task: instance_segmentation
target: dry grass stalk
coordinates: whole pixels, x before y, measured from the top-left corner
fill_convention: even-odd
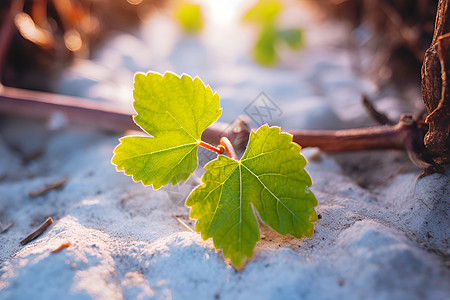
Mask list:
[[[30,198],[34,198],[45,194],[52,190],[59,189],[63,187],[67,182],[68,181],[68,177],[63,177],[63,178],[56,180],[40,188],[30,191],[28,195]]]
[[[24,246],[25,245],[37,238],[53,223],[53,221],[51,217],[48,217],[40,226],[26,237],[21,241],[20,240],[20,245]]]

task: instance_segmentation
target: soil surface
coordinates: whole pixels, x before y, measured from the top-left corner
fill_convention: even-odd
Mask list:
[[[437,173],[417,180],[421,170],[410,163],[405,153],[393,151],[331,155],[312,148],[301,150],[309,162],[306,169],[313,179],[312,191],[318,199],[317,211],[319,218],[312,238],[299,240],[289,236],[281,236],[261,223],[262,239],[257,243],[253,257],[239,273],[213,247],[212,241],[204,241],[194,232],[184,200],[200,179],[203,164],[215,157],[201,151],[199,171],[184,184],[155,191],[116,171],[110,161],[119,136],[80,127],[62,126],[51,131],[45,121],[2,117],[0,131],[0,299],[143,299],[450,299],[449,197],[450,176]],[[133,72],[149,70],[197,75],[219,93],[224,114],[219,121],[231,122],[239,115],[248,115],[253,127],[267,123],[285,128],[332,129],[374,125],[361,104],[361,94],[365,93],[375,100],[375,106],[397,121],[402,112],[411,112],[421,105],[419,87],[401,93],[391,86],[380,87],[356,70],[364,66],[368,59],[363,50],[355,52],[352,33],[338,23],[310,20],[299,7],[299,12],[287,11],[284,26],[304,27],[305,47],[296,53],[282,48],[283,55],[277,68],[267,68],[256,65],[249,56],[254,28],[243,27],[230,16],[226,24],[207,18],[208,25],[199,36],[185,37],[173,20],[163,14],[156,15],[133,33],[117,35],[90,61],[79,61],[67,71],[59,84],[58,92],[118,103],[130,111]],[[23,247],[18,243],[50,215],[55,222],[41,237]],[[32,198],[29,193],[67,177],[67,182],[60,188]],[[51,252],[65,242],[72,245],[56,253]],[[289,17],[294,12],[305,16],[300,21]]]

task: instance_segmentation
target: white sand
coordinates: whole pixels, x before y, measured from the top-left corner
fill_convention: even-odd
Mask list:
[[[41,122],[8,118],[3,120],[0,130],[0,196],[0,227],[13,220],[14,225],[0,236],[0,299],[234,299],[450,299],[449,242],[449,176],[437,174],[416,181],[421,171],[407,162],[406,154],[394,152],[366,154],[329,155],[322,153],[317,160],[317,149],[302,149],[309,162],[306,169],[314,180],[312,189],[318,200],[317,212],[321,217],[315,225],[315,233],[311,239],[298,240],[289,236],[283,237],[262,225],[263,239],[257,244],[254,256],[241,272],[236,272],[213,247],[211,241],[202,241],[199,235],[188,230],[181,222],[192,227],[184,201],[196,180],[177,187],[168,187],[155,191],[116,171],[110,160],[118,138],[79,127],[48,132]],[[352,76],[349,60],[344,48],[324,48],[312,40],[311,45],[295,57],[299,63],[295,69],[282,62],[281,68],[272,70],[257,67],[246,61],[232,61],[233,65],[211,69],[215,59],[196,71],[182,69],[181,59],[155,57],[153,61],[142,62],[146,67],[165,68],[178,72],[197,74],[216,91],[223,92],[224,121],[231,121],[262,91],[268,93],[282,109],[284,116],[268,121],[292,127],[319,128],[330,119],[333,127],[348,127],[350,123],[361,122],[366,116],[359,103],[359,96],[362,91],[373,92],[373,86]],[[70,178],[63,188],[30,200],[28,192],[66,175]],[[56,221],[41,237],[25,246],[19,246],[19,241],[49,216]],[[26,155],[43,148],[44,155],[23,166],[17,148]],[[53,255],[51,250],[68,241],[73,245]],[[95,83],[96,91],[106,89],[109,81]],[[196,41],[187,40],[182,47],[200,47]],[[352,163],[360,168],[351,171],[341,167]],[[78,83],[78,79],[69,79],[63,84]],[[112,45],[104,51],[118,53]],[[232,75],[225,76],[223,71],[228,67]],[[356,181],[369,183],[364,189]],[[313,86],[320,86],[320,94]],[[308,113],[302,111],[303,104]]]

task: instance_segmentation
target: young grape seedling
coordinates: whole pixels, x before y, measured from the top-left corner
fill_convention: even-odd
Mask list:
[[[252,52],[254,60],[262,65],[271,66],[278,62],[277,50],[284,44],[293,50],[297,50],[303,45],[302,30],[295,28],[279,28],[277,20],[280,16],[283,9],[283,1],[277,0],[260,0],[244,15],[243,20],[257,25],[259,29],[257,40],[253,48]]]
[[[152,185],[155,190],[170,183],[174,185],[187,180],[197,167],[198,163],[197,150],[201,146],[218,153],[218,157],[207,164],[202,179],[203,184],[195,188],[187,198],[186,205],[191,208],[190,217],[196,220],[195,229],[205,240],[212,238],[216,249],[222,249],[225,258],[230,258],[235,268],[240,269],[248,258],[252,256],[255,245],[260,237],[257,217],[282,235],[290,234],[297,238],[304,236],[311,237],[314,231],[312,223],[318,220],[314,208],[318,202],[310,190],[311,180],[305,169],[306,160],[300,153],[300,146],[292,141],[292,135],[280,131],[280,127],[264,125],[251,133],[247,147],[241,159],[237,158],[227,140],[222,140],[221,146],[215,147],[207,144],[200,139],[203,131],[217,120],[221,114],[219,95],[215,93],[197,77],[193,79],[187,75],[178,76],[169,72],[163,75],[152,72],[145,74],[139,73],[135,75],[134,92],[135,123],[151,136],[127,136],[120,139],[120,144],[115,148],[112,163],[116,165],[118,170],[132,176],[134,181],[141,181],[145,185]],[[230,157],[222,155],[226,152]]]

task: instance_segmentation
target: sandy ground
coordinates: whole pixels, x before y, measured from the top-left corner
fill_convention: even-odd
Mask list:
[[[184,200],[199,178],[191,177],[186,184],[154,191],[117,172],[110,161],[119,136],[98,132],[92,129],[67,127],[50,132],[43,121],[2,117],[0,131],[0,230],[11,227],[0,234],[0,299],[186,299],[450,299],[449,196],[450,176],[437,174],[416,180],[421,171],[410,163],[403,152],[391,152],[330,155],[314,149],[301,150],[309,162],[306,168],[313,180],[312,190],[317,197],[319,218],[312,238],[299,240],[289,236],[281,236],[262,224],[262,238],[257,244],[254,255],[241,272],[237,272],[213,247],[211,241],[204,241],[194,232]],[[318,26],[309,30],[308,46],[301,52],[289,56],[297,62],[296,67],[284,60],[278,69],[267,69],[256,66],[243,54],[224,56],[219,51],[224,44],[209,44],[204,37],[187,39],[179,36],[169,21],[162,17],[157,21],[179,38],[165,46],[171,51],[152,49],[158,31],[147,30],[133,35],[123,35],[110,42],[94,62],[81,62],[70,70],[61,83],[61,90],[69,93],[114,101],[129,107],[132,72],[150,69],[162,72],[167,70],[199,76],[221,95],[224,114],[221,121],[230,121],[250,107],[262,90],[280,107],[281,114],[265,121],[289,127],[306,128],[340,128],[370,123],[360,103],[360,93],[377,94],[374,85],[353,75],[349,50],[338,46],[338,40],[328,39],[325,45],[314,38],[316,31],[324,30],[334,36],[339,29],[331,24]],[[19,241],[50,216],[56,221],[40,238],[24,246],[19,246]],[[397,117],[406,108],[404,103],[380,96],[377,101],[379,107],[388,109],[392,117]],[[34,198],[29,198],[29,192],[65,177],[69,178],[62,188]],[[83,71],[88,69],[119,70],[103,80],[83,77]],[[126,53],[131,40],[137,47],[148,46],[153,57]],[[55,255],[50,252],[64,243],[72,244]],[[199,157],[202,164],[211,158],[202,152]],[[205,53],[210,59],[202,64],[198,62]],[[412,92],[420,100],[418,90]],[[251,125],[256,126],[259,120],[255,119]],[[72,93],[63,87],[73,87]],[[181,59],[184,55],[192,60]]]

